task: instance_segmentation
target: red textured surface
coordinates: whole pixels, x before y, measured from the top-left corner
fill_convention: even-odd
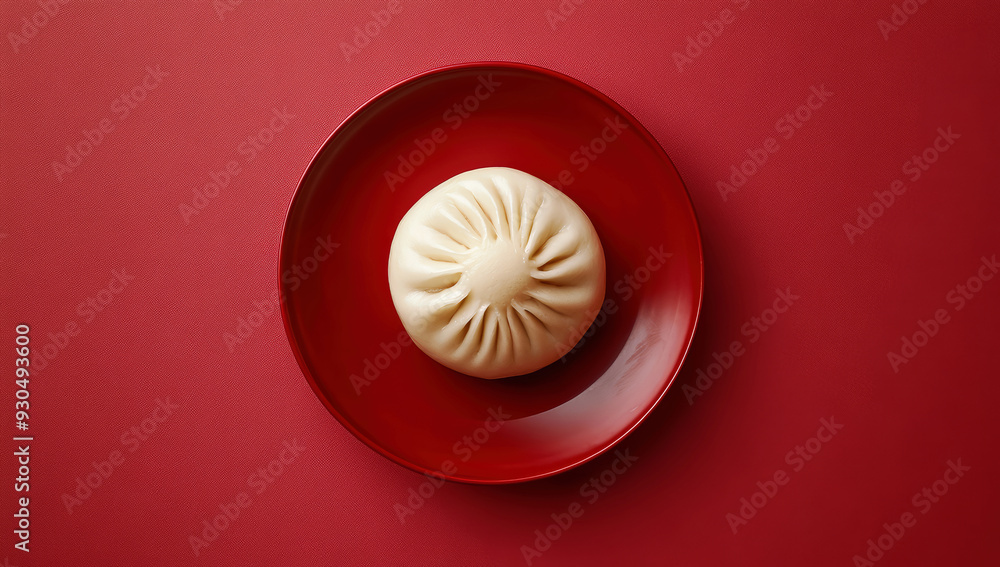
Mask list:
[[[907,512],[916,520],[875,565],[994,564],[997,505],[996,351],[999,280],[964,287],[1000,246],[994,162],[998,145],[997,7],[927,1],[884,37],[877,21],[893,18],[893,2],[777,5],[756,1],[630,4],[589,1],[550,26],[554,2],[403,3],[377,36],[347,61],[340,47],[388,3],[245,2],[219,17],[211,3],[68,2],[25,42],[0,48],[0,235],[3,257],[0,341],[14,347],[14,325],[28,322],[35,352],[56,355],[31,369],[30,555],[13,549],[15,442],[0,462],[3,556],[13,565],[524,565],[525,545],[544,547],[531,565],[848,565]],[[705,304],[688,361],[658,409],[618,447],[638,459],[625,470],[613,451],[567,474],[510,487],[445,484],[401,523],[397,511],[426,479],[387,460],[356,440],[322,406],[299,371],[273,304],[278,244],[289,198],[315,151],[340,122],[371,96],[404,78],[441,65],[476,60],[514,60],[550,68],[591,84],[635,115],[666,149],[690,191],[702,228],[706,270]],[[723,199],[716,184],[772,136],[772,154],[746,184]],[[780,470],[787,482],[734,535],[727,518]],[[900,179],[906,190],[851,243],[843,227]],[[887,357],[939,310],[946,323],[896,372]],[[196,556],[188,538],[237,498],[245,505],[236,519]],[[69,515],[63,497],[115,450],[124,458]],[[105,120],[106,133],[91,154],[59,180],[51,165]],[[731,10],[717,37],[680,70],[673,56],[725,9]],[[35,1],[0,4],[0,28],[9,40],[40,7]],[[959,136],[920,177],[906,163],[950,127]],[[14,353],[9,351],[7,379],[0,387],[0,430],[14,436]],[[245,142],[285,107],[294,116],[252,160]],[[732,346],[739,355],[701,397],[690,394],[700,376]],[[134,109],[117,102],[159,65],[166,74]],[[195,193],[234,160],[239,171],[216,196],[195,204]],[[782,117],[810,101],[811,86],[826,91],[800,129],[788,131]],[[142,441],[133,432],[167,398],[178,407]],[[569,510],[578,515],[548,548],[536,536]],[[777,288],[798,296],[787,311],[770,320]],[[249,317],[258,325],[230,350],[225,337]],[[831,416],[843,427],[825,443],[808,442]],[[270,484],[256,471],[282,456],[290,462]],[[102,292],[121,270],[134,278],[118,293]],[[797,444],[820,449],[807,463],[794,455]],[[945,472],[957,459],[970,468],[961,479]],[[580,486],[602,477],[615,483],[604,491]],[[940,498],[913,497],[939,480]],[[207,205],[184,222],[179,205]],[[752,328],[762,313],[772,322],[764,332]],[[97,297],[109,301],[99,312],[86,303]],[[60,337],[70,322],[79,326],[76,336]]]

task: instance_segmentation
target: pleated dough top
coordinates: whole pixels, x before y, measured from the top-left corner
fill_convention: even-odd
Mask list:
[[[590,219],[569,197],[543,181],[524,172],[508,168],[483,168],[462,173],[435,187],[414,204],[399,223],[390,250],[388,273],[393,302],[406,331],[422,351],[448,368],[480,378],[499,378],[530,373],[558,360],[589,327],[600,310],[605,290],[605,262],[602,246]]]

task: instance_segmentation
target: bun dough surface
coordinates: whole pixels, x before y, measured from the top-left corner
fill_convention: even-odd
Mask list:
[[[426,354],[453,370],[481,378],[500,378],[533,372],[561,358],[590,326],[603,303],[605,288],[605,259],[598,235],[585,213],[569,197],[538,178],[511,168],[484,168],[464,172],[435,187],[414,204],[399,223],[390,250],[388,272],[391,295],[399,317],[414,343]]]

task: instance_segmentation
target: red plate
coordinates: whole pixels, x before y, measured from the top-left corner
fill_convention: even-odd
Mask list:
[[[681,178],[655,139],[622,107],[585,84],[549,70],[513,63],[474,63],[441,68],[409,79],[374,97],[340,125],[311,161],[290,204],[281,244],[279,268],[283,320],[295,355],[309,383],[332,414],[355,436],[390,459],[418,471],[473,483],[509,483],[546,477],[588,461],[614,445],[639,424],[665,393],[686,355],[697,320],[703,293],[703,259],[696,217]],[[489,166],[512,166],[550,182],[583,207],[599,233],[607,261],[606,307],[576,349],[560,361],[528,376],[488,381],[459,374],[438,364],[409,342],[391,301],[387,278],[388,250],[399,220],[423,193],[462,171]]]

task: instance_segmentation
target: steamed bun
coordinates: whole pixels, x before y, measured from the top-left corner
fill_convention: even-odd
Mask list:
[[[605,260],[599,237],[585,213],[568,196],[541,180],[517,169],[494,167],[468,171],[443,182],[419,199],[400,221],[391,245],[388,269],[389,285],[394,305],[406,331],[422,351],[448,368],[473,376],[492,379],[531,373],[561,358],[590,325],[601,308],[605,291]]]

